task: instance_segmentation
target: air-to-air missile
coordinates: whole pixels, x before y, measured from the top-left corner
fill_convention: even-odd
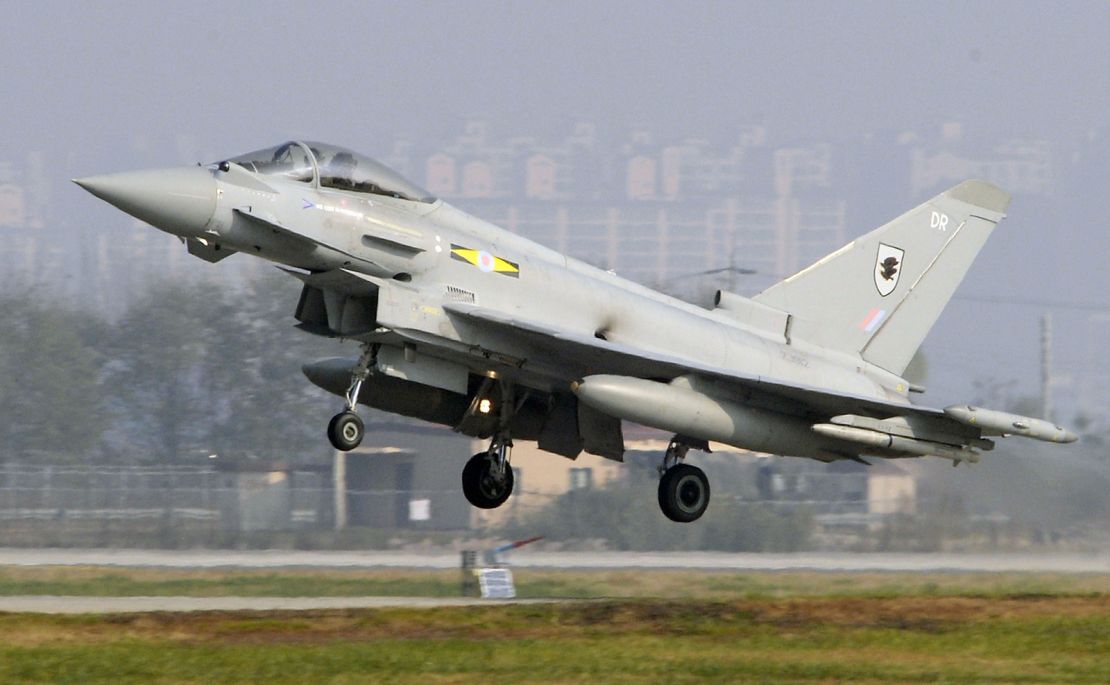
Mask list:
[[[1000,435],[1017,435],[1047,442],[1058,443],[1071,443],[1079,439],[1077,435],[1048,421],[995,410],[981,408],[968,405],[953,405],[943,409],[946,415],[963,424],[979,428],[985,434]]]

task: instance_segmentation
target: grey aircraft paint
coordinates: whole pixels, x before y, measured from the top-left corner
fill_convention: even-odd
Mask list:
[[[181,239],[191,254],[214,263],[240,251],[275,262],[305,284],[294,316],[309,333],[357,340],[364,347],[360,359],[328,359],[304,367],[310,381],[347,399],[347,410],[333,418],[328,434],[337,448],[348,449],[362,439],[362,423],[353,411],[358,403],[451,426],[466,435],[493,438],[489,452],[476,455],[463,476],[464,491],[475,506],[498,506],[511,491],[511,471],[506,468],[512,437],[537,440],[541,448],[573,459],[583,450],[616,460],[623,458],[622,418],[676,433],[661,470],[660,504],[675,521],[695,520],[708,502],[708,484],[700,470],[681,463],[689,447],[704,448],[710,440],[770,453],[829,460],[934,455],[960,462],[978,460],[978,450],[994,447],[986,437],[1013,434],[1054,442],[1072,442],[1076,436],[1045,421],[959,405],[940,410],[912,405],[907,396],[915,388],[900,376],[1005,211],[1010,196],[985,181],[965,181],[750,299],[720,291],[712,311],[679,301],[521,238],[438,200],[373,160],[327,144],[292,142],[206,167],[119,173],[75,180],[86,191]]]

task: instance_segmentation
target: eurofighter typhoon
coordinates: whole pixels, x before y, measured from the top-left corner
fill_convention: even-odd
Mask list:
[[[695,521],[707,508],[711,489],[703,471],[685,461],[690,449],[707,450],[713,441],[761,452],[830,461],[931,456],[975,463],[996,437],[1014,435],[1052,442],[1073,442],[1077,436],[1047,421],[966,405],[932,408],[911,404],[909,394],[920,390],[901,375],[1007,208],[1009,194],[984,180],[966,180],[750,299],[718,290],[713,310],[683,302],[558,253],[458,210],[370,158],[333,145],[296,141],[203,166],[91,176],[74,181],[92,194],[183,241],[191,254],[213,263],[239,252],[270,260],[304,283],[294,314],[303,331],[358,341],[361,356],[319,360],[303,367],[309,381],[345,399],[345,409],[330,420],[327,436],[339,451],[356,448],[364,436],[359,404],[448,426],[465,435],[490,440],[489,449],[471,457],[462,472],[462,491],[474,507],[496,508],[505,502],[514,488],[509,456],[514,439],[537,441],[540,449],[572,459],[583,451],[620,461],[623,454],[622,420],[674,433],[661,464],[658,500],[664,515],[677,522]]]

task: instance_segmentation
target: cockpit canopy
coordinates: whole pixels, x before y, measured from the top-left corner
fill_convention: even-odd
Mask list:
[[[227,160],[255,173],[277,176],[304,183],[318,182],[321,187],[379,195],[432,204],[437,199],[426,191],[375,160],[343,148],[323,143],[290,141],[275,147],[245,154]]]

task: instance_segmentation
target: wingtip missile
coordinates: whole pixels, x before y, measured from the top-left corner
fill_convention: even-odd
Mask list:
[[[1046,420],[1029,417],[996,410],[986,409],[969,405],[952,405],[944,409],[944,413],[951,418],[966,425],[977,427],[989,434],[1008,435],[1017,435],[1047,442],[1058,443],[1071,443],[1078,440],[1078,436],[1062,427]]]

